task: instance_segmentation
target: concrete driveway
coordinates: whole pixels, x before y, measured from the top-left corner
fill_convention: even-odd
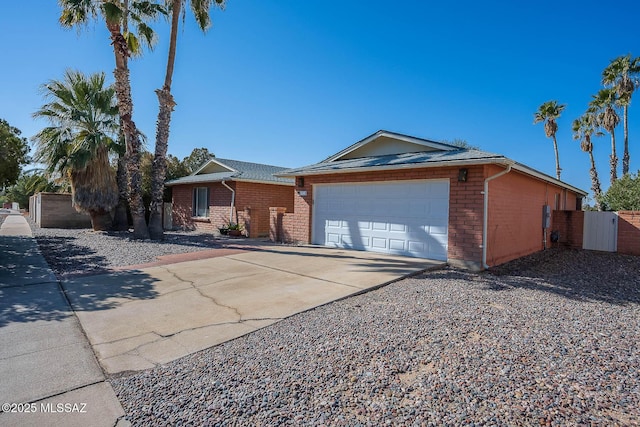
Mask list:
[[[161,265],[143,266],[136,269],[95,276],[87,276],[64,281],[62,285],[104,370],[109,374],[150,368],[257,330],[292,315],[399,279],[408,275],[442,266],[442,262],[353,251],[304,246],[300,247],[275,245],[253,242],[255,246],[239,246],[233,249],[207,251],[209,258],[183,261],[191,255],[165,256]]]

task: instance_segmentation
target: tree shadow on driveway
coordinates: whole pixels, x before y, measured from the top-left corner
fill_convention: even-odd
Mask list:
[[[11,324],[44,321],[61,321],[73,315],[60,286],[50,270],[33,238],[24,237],[0,236],[0,328]],[[55,257],[49,256],[52,262],[60,266],[69,263],[76,263],[87,268],[94,273],[102,273],[102,282],[107,284],[100,288],[92,287],[92,276],[85,276],[75,279],[81,282],[75,286],[72,297],[78,304],[73,304],[76,311],[81,310],[86,311],[105,310],[116,307],[124,300],[152,299],[159,296],[153,285],[156,279],[139,271],[119,272],[112,272],[103,258],[92,254],[89,249],[72,243],[66,238],[50,238],[47,243]]]

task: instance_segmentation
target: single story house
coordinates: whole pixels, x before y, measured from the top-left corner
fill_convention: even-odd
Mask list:
[[[271,240],[306,243],[442,260],[456,266],[478,270],[490,267],[541,250],[551,244],[552,231],[551,210],[581,210],[582,199],[586,192],[503,156],[474,149],[466,149],[438,142],[381,130],[316,164],[277,173],[281,178],[296,179],[293,211],[287,206],[274,206],[271,210]]]
[[[241,225],[247,237],[261,237],[269,235],[269,206],[283,206],[293,210],[293,178],[277,177],[273,175],[286,169],[282,167],[226,159],[214,158],[188,176],[166,182],[166,186],[172,187],[172,214],[173,226],[211,231],[226,227],[231,223]]]

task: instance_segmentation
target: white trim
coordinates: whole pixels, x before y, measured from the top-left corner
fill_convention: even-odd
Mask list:
[[[204,169],[212,163],[214,163],[225,168],[230,172],[238,172],[238,171],[223,163],[219,161],[218,162],[215,158],[210,160],[203,165],[197,170],[190,175],[188,176],[193,176],[197,175]]]

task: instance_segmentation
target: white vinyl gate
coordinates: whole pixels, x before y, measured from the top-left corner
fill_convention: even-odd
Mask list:
[[[584,216],[583,241],[583,249],[603,251],[613,252],[617,252],[618,217],[616,212],[607,212],[585,211]]]

